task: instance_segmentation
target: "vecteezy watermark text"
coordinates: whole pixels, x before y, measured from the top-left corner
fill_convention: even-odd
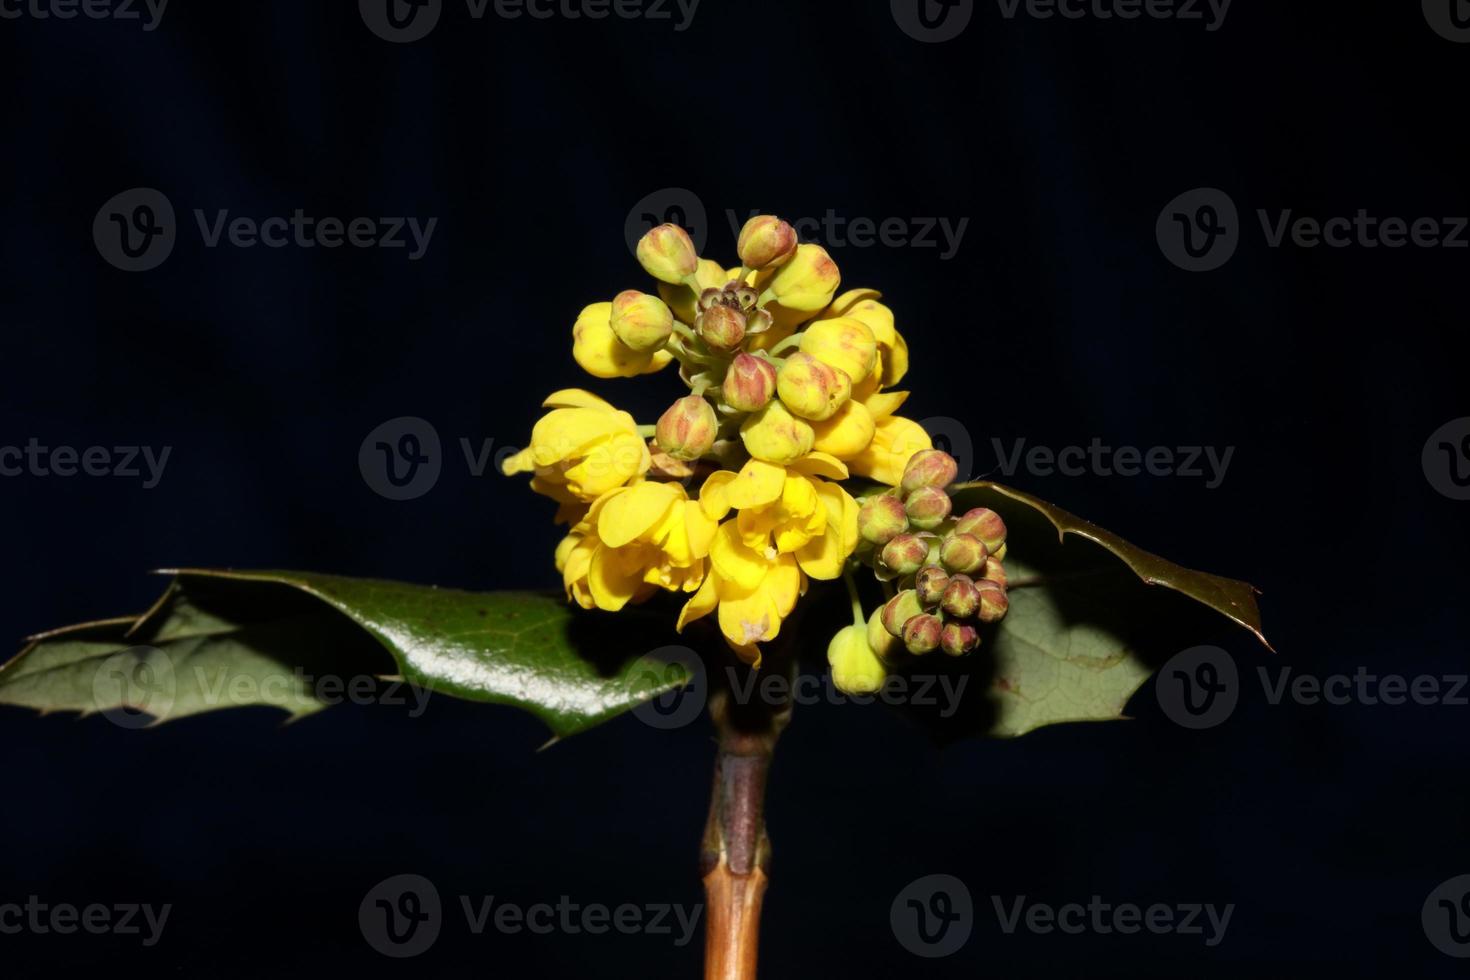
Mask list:
[[[142,478],[143,489],[153,489],[160,481],[172,451],[172,446],[165,446],[158,450],[151,446],[84,447],[60,446],[52,447],[41,444],[35,436],[23,446],[0,446],[0,477],[30,476],[38,478],[87,476],[132,479]],[[147,474],[139,468],[140,461]]]
[[[1027,439],[1015,439],[1008,450],[1001,439],[992,438],[992,444],[1002,473],[1009,479],[1022,469],[1029,475],[1037,477],[1062,476],[1134,477],[1146,474],[1157,477],[1204,478],[1207,490],[1221,486],[1236,447],[1193,446],[1140,448],[1129,446],[1111,447],[1095,436],[1087,446],[1076,445],[1057,448],[1039,445],[1027,446]]]
[[[172,904],[164,904],[156,908],[150,904],[125,903],[113,904],[92,903],[81,906],[69,903],[45,903],[37,895],[30,895],[25,903],[0,903],[0,935],[18,935],[24,933],[39,935],[71,935],[81,932],[96,935],[142,936],[143,947],[153,947],[159,942],[172,909]]]
[[[0,19],[7,20],[33,19],[38,20],[70,20],[81,17],[93,20],[140,21],[144,32],[152,32],[159,26],[166,10],[169,0],[0,0]]]
[[[609,18],[673,23],[675,32],[685,32],[691,25],[701,0],[464,0],[465,12],[471,20],[480,21],[493,14],[496,18],[509,21],[532,20],[601,21]],[[427,37],[439,23],[446,9],[445,0],[359,0],[359,10],[364,23],[373,34],[390,43],[411,43]]]
[[[1201,936],[1206,947],[1217,947],[1224,938],[1235,909],[1234,902],[1219,908],[1211,903],[1150,904],[1146,906],[1128,902],[1113,904],[1094,894],[1086,904],[1075,902],[1055,906],[1038,902],[1027,902],[1026,895],[1003,900],[1001,896],[990,896],[1001,931],[1010,936],[1020,929],[1042,935],[1058,932],[1065,934],[1131,935],[1143,932],[1155,935]]]
[[[956,255],[970,221],[967,217],[952,219],[948,217],[897,217],[844,216],[829,208],[822,216],[785,217],[802,242],[816,242],[830,248],[868,248],[877,246],[891,248],[939,249],[938,259],[945,262]],[[726,216],[733,239],[738,236],[746,221],[764,212],[753,208],[743,217],[734,209],[726,209]]]

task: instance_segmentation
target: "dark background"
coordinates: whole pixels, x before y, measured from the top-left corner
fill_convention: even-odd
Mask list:
[[[663,187],[689,187],[708,208],[709,255],[734,255],[726,212],[970,219],[960,249],[833,247],[846,284],[881,287],[913,349],[909,416],[963,419],[983,473],[997,465],[990,442],[1237,447],[1226,479],[1012,476],[1011,480],[1181,562],[1257,583],[1278,661],[1304,673],[1463,674],[1466,508],[1431,489],[1419,459],[1429,433],[1466,412],[1463,355],[1465,250],[1267,247],[1254,211],[1437,218],[1468,213],[1461,99],[1470,52],[1429,30],[1418,6],[1235,2],[1220,31],[1174,20],[1007,20],[987,1],[957,40],[922,45],[899,31],[887,4],[704,0],[687,32],[664,20],[474,20],[455,2],[427,40],[391,45],[368,32],[354,4],[174,2],[154,32],[120,21],[0,19],[5,206],[0,231],[0,445],[172,446],[163,481],[23,476],[0,479],[8,637],[147,607],[164,583],[146,570],[179,565],[304,568],[476,588],[553,584],[551,508],[518,481],[470,476],[456,452],[459,437],[521,446],[546,391],[589,382],[569,359],[569,326],[582,305],[646,283],[623,241],[629,209]],[[1050,728],[1015,741],[932,746],[918,728],[880,707],[818,705],[800,710],[777,759],[768,814],[777,856],[762,938],[763,976],[1233,976],[1327,962],[1342,976],[1452,976],[1460,966],[1426,941],[1419,909],[1434,886],[1469,869],[1463,707],[1275,706],[1250,682],[1232,719],[1203,733],[1172,725],[1146,685],[1127,724]],[[696,859],[712,748],[703,725],[663,734],[627,717],[537,755],[545,729],[513,710],[436,700],[421,719],[395,707],[342,707],[286,728],[265,708],[207,715],[139,734],[93,720],[0,710],[0,901],[173,903],[163,942],[150,950],[125,937],[0,937],[0,975],[61,977],[94,968],[169,976],[697,976],[701,948],[650,936],[469,936],[459,927],[418,960],[389,961],[364,944],[355,915],[365,890],[391,873],[423,873],[447,896],[492,894],[508,902],[699,902]],[[1226,941],[1208,950],[1198,937],[1003,935],[988,896],[1083,902],[1096,893],[1111,901],[1236,903]],[[313,216],[438,216],[429,251],[203,248],[192,208],[265,218],[301,208]],[[960,876],[977,899],[976,934],[955,957],[922,961],[894,941],[888,906],[903,885],[931,872]],[[1242,211],[1243,242],[1222,270],[1191,275],[1164,260],[1153,230],[1165,202],[1199,185],[1225,189]],[[100,259],[90,228],[104,200],[139,185],[164,191],[180,214],[180,243],[157,270],[128,275]],[[402,414],[430,420],[449,453],[438,486],[413,502],[383,500],[361,478],[356,453],[371,428]],[[679,390],[672,376],[591,384],[649,422]],[[1237,635],[1228,644],[1248,675],[1268,656]]]

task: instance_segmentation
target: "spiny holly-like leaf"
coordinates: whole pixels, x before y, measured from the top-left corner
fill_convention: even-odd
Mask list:
[[[956,511],[983,505],[1000,513],[1009,529],[1005,562],[1010,581],[1010,609],[976,656],[946,663],[924,658],[924,670],[970,674],[987,688],[985,699],[966,698],[967,705],[947,718],[925,717],[945,736],[976,734],[1016,736],[1049,724],[1120,719],[1128,700],[1170,654],[1212,636],[1232,622],[1265,643],[1253,587],[1241,582],[1187,569],[1129,544],[1118,536],[1024,492],[983,481],[956,487]]]
[[[639,658],[665,642],[668,624],[637,612],[590,619],[559,596],[522,592],[483,593],[298,572],[182,570],[156,605],[142,616],[81,625],[37,636],[17,657],[0,668],[0,702],[50,711],[101,712],[129,724],[139,710],[160,721],[227,707],[270,704],[298,718],[343,698],[345,682],[391,674],[420,689],[471,700],[516,705],[540,717],[559,737],[582,731],[685,683],[676,666],[650,671]]]

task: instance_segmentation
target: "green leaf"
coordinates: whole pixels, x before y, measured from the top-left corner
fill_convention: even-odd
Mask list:
[[[1049,724],[1120,719],[1128,700],[1169,655],[1200,642],[1233,623],[1266,644],[1252,585],[1185,568],[1128,543],[1118,536],[1035,497],[998,484],[979,481],[954,488],[956,512],[981,505],[999,512],[1009,526],[1005,562],[1010,582],[1010,612],[986,637],[981,655],[939,667],[944,671],[979,673],[991,696],[946,719],[925,718],[946,735],[1017,736]]]
[[[123,724],[134,725],[138,710],[162,721],[227,707],[268,704],[298,718],[343,699],[344,685],[377,675],[459,698],[518,706],[540,717],[559,738],[582,731],[686,683],[678,665],[651,671],[639,657],[670,641],[670,625],[637,610],[606,617],[574,610],[562,597],[528,592],[474,592],[299,572],[180,570],[162,598],[143,616],[102,621],[42,634],[0,670],[0,702],[50,711],[102,712]]]

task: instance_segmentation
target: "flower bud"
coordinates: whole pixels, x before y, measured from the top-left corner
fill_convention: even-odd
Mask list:
[[[1000,559],[993,556],[986,559],[981,575],[983,579],[990,581],[1004,588],[1008,585],[1007,575]]]
[[[866,627],[851,625],[838,631],[829,644],[827,654],[834,685],[841,691],[848,694],[870,694],[880,690],[888,673],[875,651],[869,646]]]
[[[970,534],[980,539],[985,546],[988,553],[994,555],[1005,542],[1007,531],[1005,524],[1000,515],[990,509],[981,507],[969,510],[958,519],[955,526],[955,533]]]
[[[714,305],[700,314],[696,319],[695,328],[702,340],[715,352],[729,354],[739,349],[745,338],[746,318],[740,311],[725,305]]]
[[[761,269],[783,263],[795,253],[798,244],[795,230],[790,224],[772,215],[758,215],[746,222],[738,238],[737,251],[743,265],[750,269]]]
[[[677,459],[686,460],[698,459],[710,450],[714,443],[718,428],[718,419],[712,406],[702,396],[690,395],[677,400],[658,420],[655,431],[655,440],[660,449]]]
[[[926,654],[938,648],[941,641],[943,624],[938,617],[928,614],[920,614],[909,619],[903,629],[903,641],[909,652],[918,655]]]
[[[960,574],[951,577],[940,601],[941,607],[946,614],[957,619],[968,619],[975,616],[980,606],[981,598],[980,591],[973,580],[966,575]]]
[[[861,507],[858,514],[858,532],[862,539],[874,545],[885,545],[908,530],[908,520],[902,502],[890,495],[883,494],[869,498]]]
[[[932,609],[939,605],[949,584],[949,575],[938,565],[926,565],[916,574],[915,587],[920,603],[927,609]]]
[[[943,488],[955,481],[958,471],[958,466],[955,460],[947,453],[941,450],[927,449],[915,453],[909,460],[905,468],[901,483],[902,489],[907,492],[923,487]]]
[[[905,624],[912,618],[923,613],[923,609],[914,590],[910,589],[901,591],[886,603],[881,611],[882,626],[895,638],[902,638]]]
[[[650,230],[639,241],[636,249],[637,259],[647,273],[660,281],[671,284],[680,284],[686,277],[695,273],[699,260],[692,240],[685,230],[673,224],[662,224]]]
[[[755,412],[764,407],[775,395],[777,388],[777,369],[770,361],[741,352],[732,361],[725,377],[722,388],[725,403],[732,408],[744,412]]]
[[[949,622],[944,624],[941,634],[941,647],[946,654],[952,656],[961,656],[970,652],[977,648],[980,643],[980,638],[977,630],[972,625],[956,622]]]
[[[790,310],[814,313],[829,305],[840,283],[840,271],[825,249],[816,244],[799,244],[791,259],[779,266],[764,286],[780,305]]]
[[[658,297],[633,290],[626,290],[613,299],[610,322],[612,330],[622,342],[635,351],[644,352],[661,348],[672,333],[674,318],[668,306]]]
[[[914,526],[924,530],[932,530],[949,517],[952,507],[951,499],[943,490],[933,486],[921,486],[908,494],[905,503],[905,508],[909,519]]]
[[[748,417],[742,425],[740,431],[742,442],[750,455],[763,461],[784,466],[796,461],[811,451],[815,437],[813,429],[807,422],[793,416],[779,400],[772,400],[764,408]]]
[[[953,533],[944,539],[941,549],[941,562],[952,573],[972,574],[984,569],[989,554],[980,539],[971,534]]]
[[[799,352],[789,356],[778,371],[778,392],[781,399],[794,414],[819,422],[829,418],[848,400],[851,393],[851,381],[845,374],[804,353]]]
[[[872,372],[877,354],[877,343],[870,328],[860,320],[848,316],[816,321],[808,325],[801,335],[800,350],[847,374],[854,381],[860,381],[868,377]]]
[[[879,658],[886,661],[891,658],[897,645],[897,637],[888,631],[883,620],[883,606],[871,613],[866,625],[866,634],[868,645]]]
[[[982,579],[974,584],[980,593],[980,603],[976,617],[983,623],[995,623],[1004,617],[1008,609],[1008,596],[1005,589],[993,582]]]
[[[900,534],[889,541],[884,547],[881,553],[881,560],[886,567],[900,576],[916,573],[924,564],[928,553],[927,543],[916,535]]]

